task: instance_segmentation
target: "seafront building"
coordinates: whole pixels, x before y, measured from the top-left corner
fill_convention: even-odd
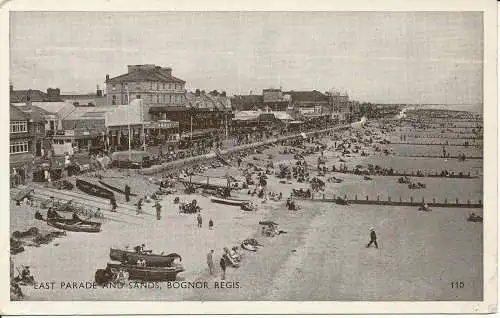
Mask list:
[[[10,146],[9,157],[9,163],[11,174],[11,185],[16,185],[24,182],[30,176],[33,169],[35,158],[43,156],[43,145],[45,134],[45,123],[42,112],[37,109],[28,109],[22,110],[16,106],[10,105],[10,119],[9,142]]]
[[[171,67],[144,64],[140,65],[127,65],[127,73],[112,77],[106,74],[104,91],[97,86],[95,93],[85,94],[62,94],[60,88],[49,88],[44,92],[32,89],[16,90],[10,84],[11,116],[11,154],[16,157],[12,164],[21,165],[38,157],[97,153],[101,151],[112,152],[131,148],[160,147],[160,153],[172,153],[180,150],[209,149],[229,137],[238,139],[242,136],[257,134],[262,138],[274,133],[296,132],[313,126],[324,127],[336,123],[347,123],[355,118],[356,102],[350,101],[347,94],[313,91],[301,91],[266,88],[259,94],[227,96],[225,92],[214,90],[206,93],[203,89],[186,90],[186,81],[174,76]],[[26,130],[33,129],[44,132],[19,131],[24,125],[18,123],[27,120]]]
[[[168,67],[162,67],[151,64],[143,65],[128,65],[128,72],[124,74],[111,78],[106,74],[106,93],[108,105],[125,105],[135,99],[142,99],[146,105],[162,105],[171,107],[176,106],[180,107],[184,105],[186,100],[185,95],[185,81],[172,75],[172,68]]]

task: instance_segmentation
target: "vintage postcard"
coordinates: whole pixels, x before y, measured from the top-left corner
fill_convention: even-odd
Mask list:
[[[4,129],[4,201],[1,276],[11,289],[3,288],[0,309],[3,314],[169,314],[388,313],[484,313],[497,311],[497,154],[496,1],[396,2],[343,2],[309,1],[296,6],[235,2],[212,3],[100,2],[11,1],[1,4],[1,79]]]

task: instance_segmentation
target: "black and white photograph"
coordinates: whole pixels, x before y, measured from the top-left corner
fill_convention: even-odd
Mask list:
[[[485,257],[496,254],[496,242],[484,240],[487,222],[496,234],[496,204],[485,196],[485,178],[496,181],[496,167],[485,170],[486,149],[498,149],[486,141],[491,130],[486,108],[497,108],[485,99],[485,12],[480,10],[391,11],[189,10],[104,10],[12,10],[8,12],[8,94],[9,102],[8,217],[10,280],[10,303],[101,301],[185,303],[223,301],[229,306],[236,301],[339,302],[365,302],[484,302],[486,298]]]

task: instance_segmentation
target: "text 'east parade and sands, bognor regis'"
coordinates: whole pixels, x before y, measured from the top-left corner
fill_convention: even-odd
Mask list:
[[[98,285],[96,282],[86,281],[68,281],[62,282],[51,281],[47,282],[43,282],[35,283],[33,287],[36,290],[47,290],[60,289],[71,290],[86,289],[109,288],[124,289],[122,288],[135,289],[160,289],[164,288],[171,289],[238,289],[242,287],[239,281],[221,281],[209,282],[199,281],[195,282],[181,281],[174,281],[168,282],[164,285],[161,285],[157,282],[137,282],[131,281],[127,283],[111,283],[102,285]]]

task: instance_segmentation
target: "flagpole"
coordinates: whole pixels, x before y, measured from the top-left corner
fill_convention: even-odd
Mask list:
[[[127,94],[127,102],[128,100],[127,113],[128,131],[128,149],[129,161],[131,161],[131,137],[132,139],[131,133],[130,116],[130,96],[128,88],[126,88]]]

